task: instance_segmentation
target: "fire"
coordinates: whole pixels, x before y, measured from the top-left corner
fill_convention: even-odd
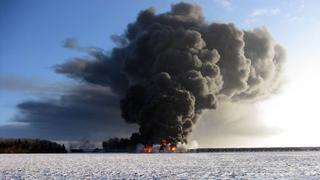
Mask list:
[[[163,138],[161,142],[161,144],[160,151],[163,152],[175,152],[177,148],[170,140],[169,138]]]
[[[144,149],[144,153],[152,153],[153,151],[153,147],[151,146],[145,146]]]
[[[168,149],[170,151],[176,151],[176,146],[169,146]]]

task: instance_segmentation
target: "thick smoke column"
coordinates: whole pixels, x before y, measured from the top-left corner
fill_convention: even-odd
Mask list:
[[[126,33],[122,36],[113,36],[113,40],[118,41],[119,47],[113,49],[110,55],[103,54],[98,49],[81,47],[75,42],[69,40],[65,46],[88,52],[96,60],[92,61],[78,59],[56,67],[56,71],[91,83],[110,87],[112,91],[122,97],[121,103],[122,117],[129,123],[139,124],[139,134],[134,134],[139,141],[146,144],[158,143],[165,137],[172,138],[174,142],[186,143],[188,135],[204,109],[215,109],[219,100],[230,101],[253,101],[267,96],[276,91],[280,82],[279,76],[285,57],[285,50],[271,38],[271,34],[264,27],[255,29],[251,31],[244,31],[232,24],[210,23],[205,22],[200,6],[184,3],[172,5],[171,11],[163,14],[156,14],[153,8],[140,12],[135,23],[129,24]]]

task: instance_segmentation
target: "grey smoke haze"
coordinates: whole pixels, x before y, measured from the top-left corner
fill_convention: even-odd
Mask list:
[[[84,140],[82,139],[99,140],[114,136],[129,136],[131,131],[137,128],[133,125],[129,125],[120,119],[119,98],[111,92],[110,88],[97,85],[79,85],[69,90],[57,98],[43,99],[42,101],[36,100],[32,100],[23,102],[18,105],[18,109],[22,112],[15,117],[15,124],[0,126],[0,136],[20,137],[43,138],[58,140]]]
[[[273,40],[272,36],[265,27],[257,28],[251,31],[241,30],[235,24],[209,23],[205,21],[200,6],[186,3],[179,3],[172,6],[171,12],[156,14],[155,9],[151,8],[140,12],[135,22],[129,24],[123,35],[111,37],[118,46],[108,53],[101,49],[93,47],[82,47],[76,39],[70,38],[65,41],[65,47],[88,53],[89,57],[76,58],[61,65],[55,66],[55,71],[80,81],[83,85],[54,100],[22,102],[18,107],[22,113],[16,121],[30,124],[35,128],[48,128],[53,131],[58,131],[71,133],[68,137],[77,137],[78,132],[94,131],[106,135],[114,135],[125,136],[137,130],[138,124],[141,141],[145,143],[159,143],[163,137],[171,137],[177,142],[186,142],[191,133],[194,126],[205,110],[211,110],[210,123],[212,130],[225,121],[223,113],[240,113],[227,106],[219,106],[220,102],[234,103],[253,102],[271,95],[278,90],[281,80],[281,72],[286,57],[284,48]],[[233,128],[242,123],[240,120],[228,126],[221,126],[221,135],[232,130],[236,134],[242,133],[244,129]],[[248,132],[255,128],[258,134],[260,126],[252,126]]]
[[[13,75],[0,75],[0,91],[4,91],[15,92],[20,91],[27,92],[40,95],[42,94],[47,95],[60,95],[66,92],[73,84],[69,82],[71,81],[65,82],[49,82],[51,83],[46,82],[46,80],[39,78],[34,78],[32,79],[24,77],[21,77]]]
[[[257,109],[255,105],[249,102],[220,102],[217,109],[213,111],[208,111],[204,112],[202,116],[200,121],[195,125],[194,130],[190,136],[190,140],[196,140],[198,144],[204,147],[247,147],[258,144],[264,137],[277,134],[281,132],[281,129],[272,127],[265,126],[260,117]]]

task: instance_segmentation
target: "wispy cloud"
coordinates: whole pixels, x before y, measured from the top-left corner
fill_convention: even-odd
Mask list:
[[[256,22],[259,17],[266,16],[274,16],[279,14],[280,12],[281,14],[281,9],[279,8],[272,8],[268,9],[264,8],[260,8],[258,9],[254,9],[250,15],[246,20],[245,18],[245,23],[248,24],[255,22]]]
[[[264,16],[272,16],[280,13],[281,12],[280,8],[275,8],[273,9],[256,9],[252,12],[251,17]]]
[[[225,8],[231,8],[232,4],[231,0],[214,0],[214,2],[224,7]]]
[[[291,11],[287,11],[287,14],[286,12],[285,17],[289,19],[291,21],[300,22],[304,20],[305,19],[306,9],[306,5],[304,3],[300,2],[298,3],[292,3],[287,6],[291,9],[292,9]]]

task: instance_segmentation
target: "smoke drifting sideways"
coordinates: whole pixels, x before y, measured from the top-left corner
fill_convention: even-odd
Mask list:
[[[108,53],[98,48],[92,47],[83,47],[74,39],[66,39],[65,47],[88,53],[89,57],[78,58],[55,67],[55,71],[79,80],[89,86],[95,86],[107,88],[112,92],[112,96],[120,99],[121,114],[127,123],[139,125],[139,132],[134,135],[141,143],[148,144],[160,143],[164,137],[169,137],[176,143],[186,143],[193,127],[197,122],[204,110],[219,108],[219,102],[240,102],[255,101],[268,97],[277,91],[281,83],[281,73],[286,57],[285,49],[281,45],[277,44],[265,27],[257,28],[251,31],[242,30],[233,24],[209,23],[205,21],[200,5],[181,3],[172,5],[170,12],[156,14],[155,9],[151,8],[140,12],[135,22],[129,24],[123,35],[111,37],[119,45]],[[33,114],[24,102],[18,107],[23,110],[28,109],[27,116]],[[98,93],[95,99],[102,102]]]

